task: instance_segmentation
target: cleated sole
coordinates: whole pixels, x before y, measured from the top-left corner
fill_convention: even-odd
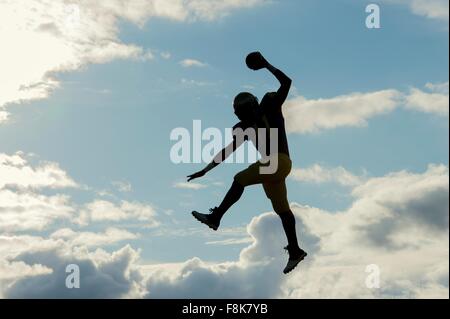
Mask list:
[[[306,251],[300,258],[299,256],[299,258],[295,265],[288,270],[286,272],[284,269],[283,273],[286,274],[290,273],[292,271],[297,267],[300,262],[304,260],[304,259],[307,255]]]
[[[218,226],[213,225],[206,222],[197,216],[196,214],[201,214],[195,211],[193,211],[192,214],[194,218],[203,224],[207,225],[207,226],[215,231],[217,231],[218,227]]]

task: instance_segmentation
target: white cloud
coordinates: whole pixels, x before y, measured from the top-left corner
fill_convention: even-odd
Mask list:
[[[188,19],[192,19],[213,20],[228,15],[230,11],[242,8],[249,8],[260,5],[266,3],[270,3],[270,1],[262,0],[192,0],[188,2],[184,1],[185,8],[189,14]],[[180,3],[180,1],[175,1]]]
[[[411,298],[431,297],[448,298],[448,168],[444,166],[430,166],[424,174],[415,174],[403,171],[372,179],[354,189],[355,201],[348,210],[334,214],[303,206],[297,206],[296,210],[308,229],[320,239],[320,249],[307,271],[296,273],[292,282],[301,277],[303,284],[296,286],[288,283],[286,291],[290,297],[309,297],[326,294],[330,297],[392,297]],[[366,277],[365,266],[373,263],[381,267],[381,289],[368,290],[364,284]],[[321,285],[313,284],[313,278],[320,278]]]
[[[89,251],[88,247],[99,245],[107,245],[124,239],[132,236],[123,230],[109,229],[102,233],[78,232],[65,228],[55,232],[48,238],[25,235],[0,235],[0,298],[7,290],[9,298],[15,295],[26,295],[31,298],[42,296],[60,298],[76,298],[85,297],[100,298],[108,296],[112,298],[129,297],[140,297],[142,293],[139,287],[141,279],[136,269],[136,262],[139,252],[132,249],[128,245],[117,251],[110,253],[98,248],[94,251]],[[80,266],[81,282],[80,292],[65,288],[66,268],[67,264],[75,264]],[[107,239],[110,235],[114,239]]]
[[[448,21],[449,17],[449,0],[389,0],[389,2],[393,2],[408,5],[410,9],[413,13],[417,15],[424,16],[431,19],[436,19],[444,21]]]
[[[105,63],[118,59],[148,60],[153,58],[152,51],[133,44],[123,43],[119,38],[119,20],[126,20],[142,27],[147,20],[153,17],[161,17],[181,21],[205,20],[210,21],[221,17],[236,9],[251,7],[266,2],[262,0],[212,0],[150,0],[146,1],[134,0],[124,2],[120,0],[112,0],[104,2],[96,2],[81,0],[74,0],[69,2],[36,0],[5,0],[0,3],[0,38],[2,42],[2,49],[0,53],[0,81],[2,88],[0,95],[0,123],[8,119],[7,104],[46,98],[58,86],[57,73],[77,70],[90,63]]]
[[[159,223],[156,219],[156,210],[150,205],[137,202],[121,201],[119,205],[105,200],[96,200],[87,204],[82,208],[78,217],[74,219],[74,222],[83,225],[87,225],[92,222],[112,221],[117,222],[127,220],[136,220],[145,223],[145,227],[155,227],[159,225]]]
[[[46,162],[35,167],[31,167],[23,153],[19,152],[11,156],[0,152],[0,189],[10,186],[25,188],[37,189],[46,187],[55,188],[76,187],[77,185],[57,163]]]
[[[207,64],[197,60],[193,59],[185,59],[181,61],[180,60],[180,65],[187,68],[192,67],[203,67],[207,66]]]
[[[2,111],[0,108],[0,123],[2,122],[6,122],[8,119],[9,115],[10,114],[5,111]]]
[[[141,278],[135,264],[139,253],[128,246],[110,254],[100,249],[92,253],[82,249],[72,248],[66,244],[62,247],[37,251],[24,252],[16,257],[14,261],[34,265],[41,265],[52,270],[50,274],[37,275],[21,278],[12,282],[5,280],[2,289],[6,297],[13,298],[100,298],[134,298],[142,296]],[[80,269],[80,289],[67,289],[65,283],[67,275],[65,267],[70,264],[76,264]]]
[[[144,55],[143,49],[133,45],[122,44],[117,37],[117,31],[115,27],[117,18],[105,8],[100,5],[88,5],[81,1],[68,4],[63,2],[29,1],[18,1],[3,1],[1,5],[0,16],[2,23],[0,30],[0,39],[2,39],[2,50],[0,54],[0,81],[3,85],[0,97],[0,108],[8,103],[39,99],[47,97],[59,84],[54,75],[56,72],[76,70],[89,63],[105,63],[118,58],[138,58]]]
[[[347,209],[340,212],[332,212],[293,203],[292,207],[297,219],[297,229],[301,245],[310,253],[294,272],[285,277],[281,271],[288,256],[281,251],[285,241],[279,217],[273,213],[265,213],[254,218],[246,229],[254,242],[242,250],[238,260],[218,263],[207,263],[196,257],[182,263],[145,265],[138,262],[138,252],[128,246],[111,254],[99,249],[92,252],[82,247],[75,247],[63,238],[44,239],[21,237],[0,237],[0,252],[9,256],[6,260],[10,263],[21,263],[24,275],[17,274],[0,282],[5,297],[22,298],[76,297],[93,298],[145,297],[154,298],[404,298],[448,298],[449,291],[448,284],[449,263],[448,228],[449,182],[448,167],[441,165],[431,165],[424,173],[396,172],[367,180],[353,189],[354,203]],[[64,289],[65,265],[74,263],[80,266],[83,275],[80,289]],[[370,264],[377,264],[381,272],[380,289],[369,289],[366,285],[366,267]],[[11,249],[15,249],[15,253],[7,253]]]
[[[28,230],[43,230],[51,224],[58,220],[69,219],[73,216],[74,208],[72,207],[68,196],[64,195],[56,195],[50,196],[24,191],[14,191],[6,189],[0,189],[0,230],[4,232],[8,232]]]
[[[38,251],[43,250],[54,249],[61,246],[64,242],[60,240],[48,239],[39,236],[35,236],[23,234],[19,235],[14,235],[2,233],[0,236],[0,259],[6,260],[10,260],[25,252],[30,251]]]
[[[448,298],[448,256],[448,167],[432,165],[422,174],[403,172],[392,173],[382,177],[370,179],[354,189],[355,202],[346,210],[341,212],[329,212],[311,207],[294,204],[292,208],[297,218],[297,229],[300,242],[310,254],[295,272],[285,277],[280,274],[286,257],[281,254],[284,238],[279,219],[274,213],[266,213],[254,218],[248,227],[248,231],[254,240],[252,244],[242,250],[238,261],[215,264],[208,264],[196,258],[171,267],[154,265],[148,280],[148,298],[274,298],[278,297],[305,298]],[[369,263],[379,265],[381,272],[381,289],[370,289],[366,287],[366,267]]]
[[[4,297],[21,298],[119,298],[123,297],[178,298],[334,298],[399,298],[448,298],[449,248],[449,177],[448,166],[431,164],[423,174],[404,171],[395,172],[379,177],[363,179],[352,188],[353,203],[344,211],[332,212],[298,204],[291,205],[297,219],[297,229],[300,243],[310,254],[291,275],[284,276],[281,271],[287,258],[282,249],[285,239],[279,217],[273,213],[265,213],[252,219],[246,230],[253,242],[241,251],[238,260],[218,263],[208,263],[196,258],[173,265],[162,264],[144,265],[138,261],[139,252],[128,246],[111,253],[98,248],[92,252],[89,247],[114,243],[124,240],[134,240],[138,235],[124,229],[108,228],[104,231],[75,231],[67,227],[54,231],[48,238],[28,235],[12,235],[7,232],[18,230],[40,230],[58,217],[71,220],[74,209],[62,195],[48,196],[34,193],[27,189],[19,190],[1,189],[0,202],[7,210],[0,213],[0,223],[3,227],[0,237],[0,292]],[[123,201],[119,205],[104,201],[94,201],[82,208],[87,222],[119,221],[130,218],[140,220],[147,224],[155,224],[154,211],[151,206]],[[73,263],[79,265],[82,274],[81,289],[66,289],[64,285],[66,276],[65,267]],[[380,289],[367,289],[365,267],[370,264],[379,265],[381,272]],[[232,237],[214,241],[216,245],[231,243],[239,237],[243,240],[242,229],[236,228],[223,232]],[[21,156],[8,156],[8,165],[26,165]],[[332,169],[331,179],[339,180]]]
[[[281,273],[287,259],[287,254],[284,253],[285,239],[279,217],[273,213],[265,213],[253,218],[247,228],[248,234],[252,240],[251,244],[241,250],[238,260],[220,263],[207,263],[198,258],[193,258],[183,263],[169,265],[153,265],[147,280],[148,293],[147,297],[152,298],[270,298],[283,297],[283,284],[287,277]],[[303,223],[298,223],[298,233],[302,235],[303,242],[307,241],[309,249],[314,246],[318,239],[310,235],[307,229],[303,228]],[[304,265],[298,268],[304,269]],[[312,254],[312,250],[307,251]]]
[[[296,168],[292,169],[290,176],[292,179],[303,182],[322,183],[328,182],[326,183],[332,182],[337,183],[344,186],[355,186],[360,184],[364,181],[364,177],[355,175],[350,172],[342,167],[330,168],[324,167],[318,164],[313,164],[315,165],[305,168]]]
[[[122,201],[118,204],[102,200],[95,200],[80,207],[71,202],[71,196],[64,194],[49,195],[42,191],[49,189],[55,189],[59,191],[66,187],[79,187],[73,180],[57,163],[45,162],[34,166],[28,162],[22,151],[12,155],[0,153],[0,231],[11,232],[31,230],[41,231],[58,221],[71,221],[81,225],[87,225],[92,222],[133,220],[147,227],[156,227],[159,223],[156,218],[156,211],[151,205],[138,202]],[[125,183],[117,184],[125,191],[129,189],[129,185]]]
[[[36,191],[44,188],[59,189],[69,187],[76,187],[77,185],[57,163],[42,163],[36,166],[29,164],[25,156],[21,151],[11,155],[0,153],[0,230],[4,232],[8,232],[30,230],[43,230],[51,224],[58,220],[71,218],[74,211],[68,196],[59,194],[53,196],[36,193]]]
[[[438,229],[448,229],[448,167],[441,165],[430,165],[427,171],[422,174],[414,174],[404,171],[389,174],[383,177],[370,179],[365,183],[356,187],[353,191],[353,195],[360,200],[355,205],[369,202],[373,202],[378,205],[382,205],[391,210],[390,216],[381,213],[379,217],[395,219],[395,223],[399,223],[401,218],[405,220],[404,226],[408,225],[408,221],[416,222],[422,226],[432,226]]]
[[[447,94],[448,96],[449,92],[449,81],[442,83],[426,83],[425,87],[430,90],[437,93]]]
[[[203,184],[191,182],[178,182],[174,183],[174,185],[175,188],[186,189],[197,190],[206,188],[207,186]]]
[[[137,239],[140,235],[129,232],[127,230],[111,227],[101,233],[95,232],[76,232],[69,228],[63,228],[59,229],[50,235],[50,238],[55,239],[63,239],[68,242],[73,246],[80,246],[80,245],[88,247],[97,246],[109,245],[115,243],[127,240],[132,240]]]
[[[448,82],[443,83],[427,83],[425,87],[430,92],[426,92],[417,88],[413,88],[407,93],[392,89],[373,92],[363,93],[358,92],[325,99],[307,99],[302,96],[293,97],[286,102],[283,106],[283,110],[286,120],[286,125],[288,132],[304,134],[320,132],[324,130],[340,128],[341,127],[363,127],[367,125],[369,119],[380,115],[389,113],[401,107],[408,110],[414,110],[441,116],[448,116],[448,111],[449,107]]]
[[[51,274],[52,270],[39,264],[37,264],[30,266],[23,262],[9,262],[5,260],[0,260],[0,297],[1,295],[1,281],[8,281],[20,279],[26,277],[30,277],[34,276]]]
[[[426,83],[426,89],[428,89],[428,92],[415,88],[411,89],[410,93],[406,96],[406,100],[405,107],[427,113],[432,113],[444,116],[448,116],[449,112],[449,82],[435,84],[431,83]]]
[[[327,129],[332,129],[345,126],[358,127],[367,125],[367,120],[374,116],[391,112],[397,106],[398,100],[401,96],[400,92],[393,90],[384,90],[370,93],[354,93],[347,95],[343,95],[328,99],[313,99],[309,100],[301,96],[288,100],[283,109],[286,120],[287,130],[292,133],[312,133]]]

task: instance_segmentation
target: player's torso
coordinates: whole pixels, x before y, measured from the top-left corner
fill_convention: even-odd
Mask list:
[[[276,110],[275,108],[265,107],[262,104],[257,115],[257,119],[254,127],[256,132],[255,137],[250,139],[251,141],[262,155],[264,154],[268,155],[276,153],[284,153],[289,155],[288,143],[286,134],[284,117],[281,112]]]

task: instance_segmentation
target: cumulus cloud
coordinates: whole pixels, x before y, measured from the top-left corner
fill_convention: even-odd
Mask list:
[[[449,251],[448,246],[448,212],[449,204],[448,167],[441,165],[430,165],[424,173],[402,171],[368,179],[352,189],[353,202],[346,211],[332,212],[295,203],[291,205],[297,220],[297,229],[301,245],[310,253],[294,272],[285,277],[281,271],[287,258],[282,248],[286,244],[279,216],[271,212],[254,217],[246,229],[253,242],[241,251],[238,260],[219,263],[206,262],[196,257],[181,263],[146,265],[138,262],[138,252],[128,246],[115,252],[109,253],[101,249],[90,251],[82,246],[74,247],[68,236],[53,236],[49,239],[41,239],[0,237],[0,255],[8,255],[7,262],[21,263],[24,277],[3,280],[2,289],[5,297],[112,298],[126,297],[171,298],[369,298],[448,298]],[[69,264],[79,264],[81,275],[81,289],[66,289],[63,284],[67,274],[64,267]],[[380,271],[380,288],[372,289],[366,285],[367,265],[376,265]],[[34,242],[33,246],[28,246],[26,242]]]
[[[77,298],[81,297],[104,298],[108,296],[112,298],[141,296],[137,282],[142,281],[136,268],[136,263],[139,253],[128,245],[116,251],[111,253],[99,248],[93,251],[88,250],[96,246],[109,245],[127,239],[133,239],[137,236],[121,229],[109,228],[104,232],[77,232],[67,228],[62,228],[47,237],[24,235],[0,235],[0,297],[36,298],[40,297],[51,298]],[[81,286],[79,290],[66,288],[65,281],[67,275],[66,268],[70,264],[76,264],[80,269]],[[107,285],[103,287],[95,287],[95,283]],[[3,294],[8,291],[7,297]],[[28,292],[29,287],[33,290]]]
[[[0,296],[1,298],[2,282],[11,281],[24,278],[24,277],[28,278],[34,276],[51,274],[52,270],[44,266],[37,264],[31,266],[23,262],[9,262],[5,260],[0,260]]]
[[[313,166],[305,168],[294,168],[289,176],[294,180],[303,182],[322,183],[328,183],[332,182],[337,183],[344,186],[355,186],[361,184],[365,178],[362,176],[358,176],[353,174],[344,168],[340,167],[332,168],[324,167],[318,164],[314,164]]]
[[[266,213],[254,218],[247,229],[254,242],[242,250],[238,261],[218,264],[208,264],[196,258],[171,267],[153,267],[148,278],[148,298],[174,297],[187,298],[272,298],[277,297],[302,298],[448,298],[448,168],[441,165],[431,165],[425,173],[396,172],[382,177],[369,179],[353,189],[354,202],[347,210],[340,212],[330,212],[293,203],[292,208],[297,218],[298,233],[301,243],[310,254],[296,271],[286,277],[280,275],[284,260],[281,252],[284,239],[279,219],[274,213]],[[381,270],[380,289],[371,289],[366,286],[367,273],[365,268],[369,265],[376,265]]]
[[[389,113],[398,108],[403,108],[407,110],[414,110],[422,112],[434,114],[440,116],[448,116],[449,103],[448,82],[444,83],[427,83],[425,87],[426,91],[417,88],[413,88],[408,92],[402,92],[394,89],[363,93],[358,92],[325,99],[308,99],[302,96],[297,96],[290,99],[283,105],[283,110],[286,120],[286,125],[288,132],[304,134],[321,132],[323,130],[334,129],[342,127],[363,127],[368,124],[368,120],[374,117]]]
[[[448,228],[449,219],[448,212],[448,168],[443,165],[430,165],[427,171],[422,174],[412,174],[405,171],[390,174],[384,177],[377,178],[373,178],[363,184],[358,186],[353,190],[353,194],[356,198],[367,200],[364,202],[360,200],[357,204],[367,203],[370,200],[390,210],[388,215],[387,210],[380,222],[388,220],[392,225],[397,223],[402,224],[404,228],[411,223],[416,223],[423,229],[433,228],[430,232],[439,230],[444,231]],[[388,231],[389,227],[383,230]],[[389,236],[384,236],[384,238],[389,238]],[[400,193],[398,189],[402,189]]]
[[[354,189],[353,193],[355,200],[348,210],[334,214],[299,205],[295,209],[309,230],[320,238],[320,250],[316,256],[314,262],[307,271],[294,274],[293,280],[286,285],[286,294],[291,297],[308,297],[326,294],[330,297],[355,297],[414,298],[431,297],[448,298],[448,171],[448,167],[431,165],[423,174],[416,174],[403,171],[372,179]],[[366,278],[365,267],[371,264],[377,265],[381,272],[380,289],[367,289],[364,283]],[[293,283],[297,278],[302,280],[303,284],[296,287]],[[320,278],[320,285],[314,284],[314,278]]]
[[[42,264],[38,263],[30,265],[22,261],[16,261],[13,259],[21,253],[28,251],[33,251],[39,249],[49,249],[57,247],[58,244],[52,240],[46,240],[42,237],[26,235],[15,236],[2,233],[0,236],[0,298],[3,297],[3,293],[9,284],[21,279],[28,278],[39,275],[46,275],[52,273],[52,269],[44,266]]]
[[[139,254],[128,245],[112,254],[101,250],[91,253],[84,250],[76,250],[69,247],[27,252],[18,255],[14,260],[34,265],[40,264],[52,270],[51,274],[36,275],[15,281],[13,285],[6,289],[5,297],[10,298],[115,298],[137,297],[141,296],[140,287],[140,276],[133,265]],[[67,275],[66,268],[70,264],[78,265],[80,272],[80,289],[68,289],[65,285]]]
[[[132,59],[144,61],[154,57],[152,51],[133,44],[124,43],[120,40],[118,23],[121,19],[142,27],[151,17],[160,17],[180,21],[188,21],[201,20],[210,21],[224,16],[236,9],[251,7],[266,2],[262,0],[212,0],[167,0],[129,1],[113,0],[105,2],[95,2],[82,0],[64,1],[24,0],[7,0],[0,3],[0,39],[2,39],[2,49],[0,53],[0,81],[2,88],[0,95],[0,123],[8,119],[6,105],[48,97],[51,92],[60,85],[56,75],[60,72],[74,71],[93,63],[106,63],[118,59]]]
[[[280,222],[275,214],[266,214],[253,218],[252,222],[248,225],[247,230],[253,241],[250,245],[241,251],[239,259],[235,261],[220,263],[207,263],[196,257],[176,265],[155,265],[150,269],[145,270],[149,272],[147,276],[147,298],[272,298],[281,294],[282,268],[285,257],[281,253],[283,245],[282,240],[283,236]]]
[[[39,264],[29,265],[21,261],[14,261],[13,259],[19,254],[26,251],[31,251],[38,248],[44,248],[56,247],[56,243],[50,240],[45,240],[41,237],[25,235],[15,236],[2,234],[0,237],[0,298],[6,282],[12,282],[23,278],[37,275],[50,274],[52,273],[52,269]]]

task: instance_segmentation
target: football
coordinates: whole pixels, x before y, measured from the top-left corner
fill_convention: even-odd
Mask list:
[[[246,63],[249,68],[253,70],[258,70],[264,68],[267,62],[261,54],[260,52],[253,52],[249,54],[248,54],[246,58]]]

